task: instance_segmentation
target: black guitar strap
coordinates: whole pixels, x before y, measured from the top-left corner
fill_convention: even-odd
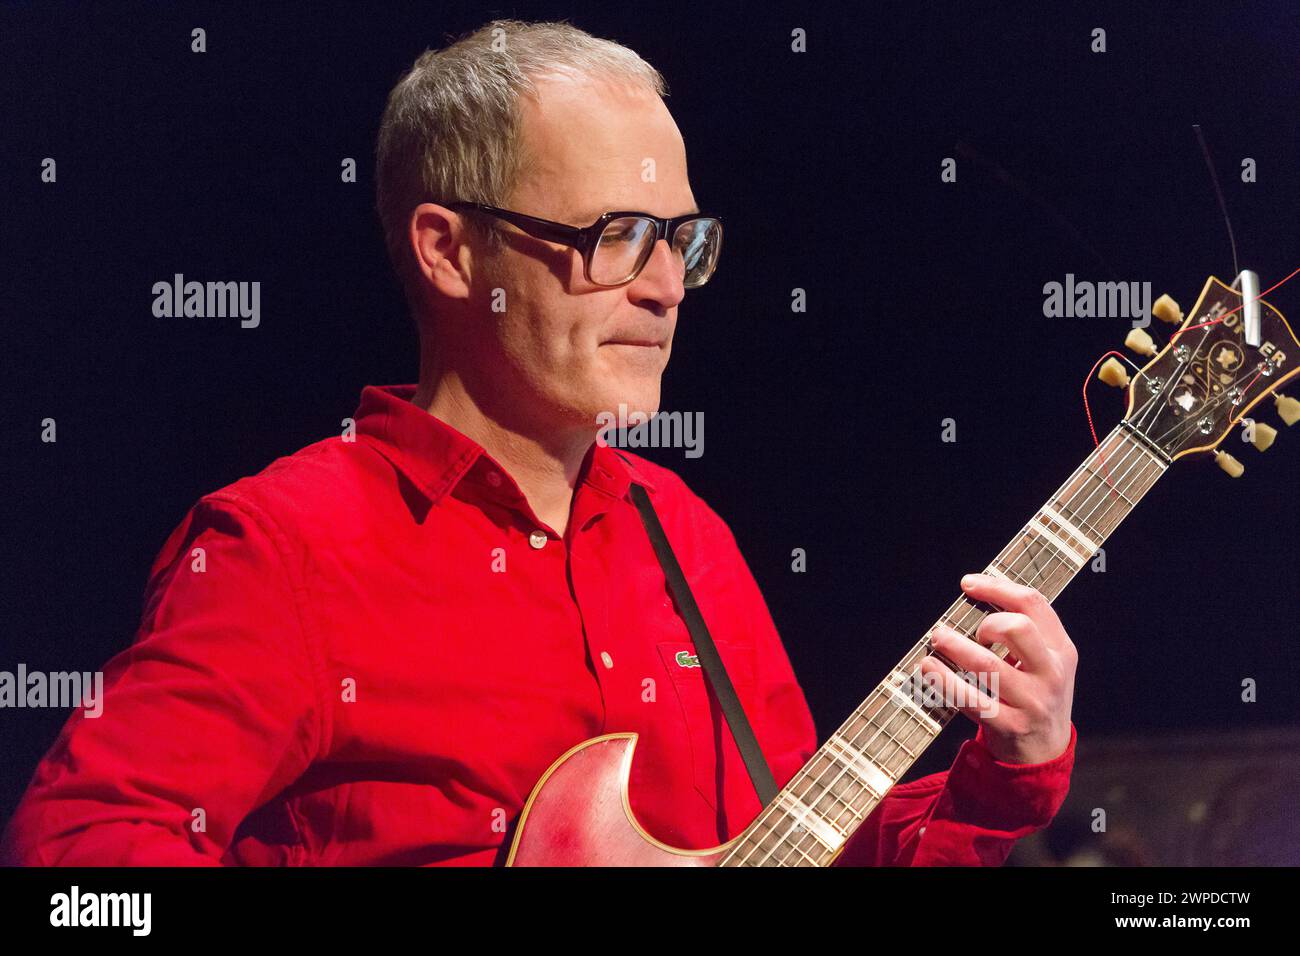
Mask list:
[[[632,497],[696,648],[698,658],[717,697],[761,803],[765,808],[779,792],[773,775],[760,748],[680,566],[644,487],[634,482],[629,486]]]

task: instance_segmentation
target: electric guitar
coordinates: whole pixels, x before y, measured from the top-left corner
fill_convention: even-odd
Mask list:
[[[638,734],[614,732],[582,742],[558,758],[539,780],[522,810],[506,866],[829,866],[859,826],[959,711],[944,707],[922,684],[918,663],[931,652],[930,629],[742,833],[723,845],[701,850],[676,849],[653,838],[637,822],[628,803],[628,782]],[[1279,386],[1299,374],[1300,343],[1282,315],[1260,299],[1260,346],[1249,346],[1243,334],[1242,294],[1211,276],[1185,321],[1174,300],[1162,295],[1151,311],[1162,321],[1182,324],[1161,351],[1142,330],[1131,331],[1125,345],[1152,358],[1130,381],[1125,368],[1112,357],[1098,374],[1105,383],[1129,390],[1125,416],[984,571],[1037,589],[1053,601],[1174,461],[1195,454],[1209,454],[1233,478],[1243,472],[1239,461],[1217,448],[1250,410],[1271,395],[1279,415],[1289,426],[1300,419],[1300,401],[1280,394]],[[983,618],[997,608],[960,596],[935,624],[945,624],[972,638]],[[1277,431],[1252,420],[1249,436],[1261,452],[1272,443]],[[996,643],[990,648],[1003,659],[1010,648]]]

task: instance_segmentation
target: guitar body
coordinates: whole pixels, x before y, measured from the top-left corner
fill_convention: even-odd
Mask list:
[[[556,760],[541,778],[525,803],[507,861],[506,866],[627,866],[648,867],[714,866],[735,841],[703,850],[680,849],[658,841],[641,827],[631,811],[628,794],[629,775],[638,734],[626,732],[603,735],[580,743]]]

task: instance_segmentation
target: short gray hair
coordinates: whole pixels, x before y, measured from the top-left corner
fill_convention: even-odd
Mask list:
[[[535,79],[557,74],[622,81],[668,95],[663,75],[633,51],[617,43],[595,37],[565,22],[532,23],[498,18],[439,50],[426,50],[390,92],[378,135],[376,154],[376,203],[388,254],[409,301],[414,305],[411,282],[415,279],[414,258],[407,241],[408,217],[419,202],[464,200],[503,206],[516,184],[521,160],[519,95],[536,95]],[[472,216],[469,225],[497,251],[504,245],[496,229]]]

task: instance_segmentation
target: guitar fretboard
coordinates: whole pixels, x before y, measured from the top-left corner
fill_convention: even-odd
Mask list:
[[[961,674],[961,669],[930,648],[932,628],[796,774],[744,832],[718,866],[829,866],[855,831],[959,711],[945,706],[922,681],[919,666],[923,657],[933,654]],[[1037,589],[1050,601],[1055,599],[1079,570],[1092,561],[1103,543],[1170,465],[1170,458],[1122,421],[984,571]],[[972,639],[983,619],[997,608],[961,595],[935,624],[944,624]],[[1002,658],[1009,652],[1006,645],[994,644],[991,649]]]

